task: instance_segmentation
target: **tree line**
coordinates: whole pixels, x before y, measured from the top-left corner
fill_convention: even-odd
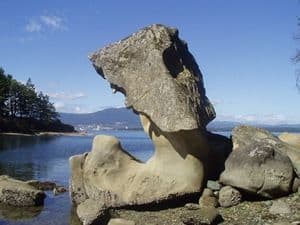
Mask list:
[[[48,122],[57,121],[59,116],[52,102],[50,102],[49,97],[41,92],[37,92],[33,83],[30,78],[27,80],[26,85],[14,79],[12,75],[5,73],[4,69],[0,67],[0,118],[13,118],[11,119],[20,118],[33,119]]]

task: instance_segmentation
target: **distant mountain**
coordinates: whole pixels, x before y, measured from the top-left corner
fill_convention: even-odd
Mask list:
[[[212,122],[208,124],[207,129],[211,131],[231,131],[234,127],[242,125],[249,125],[265,129],[271,132],[295,132],[299,133],[300,131],[300,124],[286,124],[270,125],[266,124],[254,123],[253,122],[250,124],[240,122],[224,121],[219,121],[215,120],[217,121],[212,121]]]
[[[73,126],[84,125],[89,125],[96,124],[101,125],[106,127],[119,128],[126,128],[132,129],[141,128],[139,117],[130,110],[125,108],[110,108],[108,109],[104,109],[104,110],[92,113],[83,114],[67,113],[60,113],[60,120],[68,124],[72,124]]]
[[[60,113],[60,118],[63,123],[70,124],[74,126],[83,125],[99,125],[102,127],[112,128],[119,129],[142,129],[140,121],[138,115],[134,114],[131,109],[121,108],[109,108],[104,110],[92,113],[83,114],[67,113]],[[291,124],[269,125],[256,123],[252,123],[251,125],[262,128],[266,129],[272,132],[300,132],[300,124]],[[208,124],[207,128],[211,131],[231,131],[235,127],[245,123],[230,121],[221,121],[215,120]]]

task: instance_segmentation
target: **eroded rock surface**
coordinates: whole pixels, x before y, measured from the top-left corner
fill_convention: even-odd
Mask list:
[[[204,179],[208,170],[209,152],[209,145],[207,141],[206,128],[207,123],[215,117],[214,109],[205,94],[202,75],[185,42],[179,39],[177,30],[161,25],[152,25],[141,30],[125,39],[110,45],[91,55],[90,58],[97,72],[110,83],[112,88],[123,93],[126,98],[126,105],[139,115],[144,129],[154,143],[156,153],[145,163],[141,162],[125,151],[118,140],[114,137],[106,136],[95,136],[91,152],[72,157],[70,161],[72,173],[70,187],[70,192],[73,202],[81,209],[84,204],[95,201],[100,202],[108,208],[129,205],[141,205],[173,199],[186,198],[191,195],[199,194],[203,187]],[[81,219],[94,217],[92,215],[83,215]],[[96,207],[95,212],[100,212]]]
[[[33,187],[25,182],[14,179],[4,175],[3,175],[1,176],[0,177],[0,203],[5,204],[3,205],[18,206],[37,206],[42,205],[46,196],[44,192],[37,189]]]
[[[120,41],[112,44],[92,54],[90,58],[98,73],[106,79],[110,83],[112,87],[121,92],[126,96],[126,103],[127,107],[132,107],[135,111],[147,115],[162,131],[169,132],[173,132],[181,130],[189,130],[203,128],[205,129],[207,123],[212,120],[215,116],[214,108],[206,96],[203,81],[202,75],[194,58],[188,50],[187,44],[178,38],[178,30],[161,25],[153,25],[143,29]]]
[[[108,207],[112,207],[126,205],[139,205],[154,202],[158,202],[187,195],[193,193],[199,193],[202,187],[202,183],[204,179],[204,169],[201,159],[205,160],[207,149],[205,139],[201,136],[201,132],[193,130],[189,132],[185,131],[172,133],[161,133],[158,128],[145,117],[142,120],[145,129],[149,134],[154,143],[156,152],[145,164],[141,162],[123,150],[119,140],[114,137],[101,135],[94,138],[92,151],[90,153],[78,156],[74,156],[70,159],[72,172],[71,183],[70,187],[72,199],[77,205],[89,199],[95,199],[105,203]]]
[[[232,133],[233,150],[225,164],[225,170],[221,175],[220,179],[221,183],[235,187],[252,194],[256,194],[264,197],[271,198],[289,194],[291,190],[294,177],[293,165],[290,159],[287,155],[289,146],[285,144],[266,130],[248,126],[241,126],[234,129]]]

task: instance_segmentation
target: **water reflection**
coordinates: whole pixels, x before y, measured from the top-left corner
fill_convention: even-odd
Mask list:
[[[4,151],[6,150],[19,148],[28,146],[32,146],[41,144],[43,142],[48,142],[52,140],[55,140],[55,137],[51,136],[28,136],[8,135],[0,135],[0,151]]]
[[[43,136],[39,137],[35,136],[18,136],[0,135],[0,175],[4,174],[9,175],[15,178],[23,180],[37,179],[43,181],[48,180],[67,187],[69,176],[69,164],[68,160],[70,156],[76,155],[91,150],[92,144],[93,136],[76,137],[58,136]],[[15,208],[11,210],[0,207],[0,225],[6,225],[77,225],[81,224],[70,202],[69,194],[65,193],[58,196],[53,196],[52,192],[47,192],[47,197],[42,211],[36,208],[32,209],[23,209]],[[144,161],[148,159],[153,153],[153,146],[151,142],[144,132],[140,131],[102,131],[101,134],[112,135],[120,139],[122,145],[125,149],[138,158]]]
[[[23,220],[21,221],[28,220],[33,219],[33,218],[38,216],[42,211],[43,207],[17,207],[1,205],[0,203],[0,220],[2,219],[15,221],[18,220]]]

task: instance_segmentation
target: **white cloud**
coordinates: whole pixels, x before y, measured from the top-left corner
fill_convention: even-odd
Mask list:
[[[275,125],[276,124],[287,123],[291,122],[286,117],[286,116],[278,114],[246,114],[244,115],[217,115],[217,120],[222,121],[231,121],[245,123],[250,124],[254,124],[258,123],[263,124]]]
[[[40,16],[40,19],[41,21],[44,25],[49,27],[50,28],[57,30],[64,29],[63,20],[61,17],[55,16]]]
[[[65,104],[62,102],[54,102],[54,107],[55,107],[57,111],[59,111],[65,107]]]
[[[89,110],[89,107],[81,104],[76,104],[68,103],[60,101],[53,102],[57,112],[72,113],[89,113],[94,111]]]
[[[25,29],[27,32],[34,33],[34,32],[37,33],[43,31],[54,30],[65,30],[66,28],[65,22],[63,18],[58,16],[52,15],[43,15],[39,17],[34,19],[30,19],[30,21],[25,25]]]
[[[225,103],[220,99],[214,99],[210,100],[213,105],[215,106]]]
[[[61,92],[57,92],[53,93],[48,93],[48,96],[54,99],[61,100],[75,100],[81,98],[86,97],[86,94],[82,92],[71,93]]]
[[[82,111],[81,107],[77,106],[75,106],[75,112],[80,113]]]
[[[28,24],[25,25],[25,30],[28,32],[40,32],[42,29],[42,24],[37,21],[33,20],[30,20]]]

